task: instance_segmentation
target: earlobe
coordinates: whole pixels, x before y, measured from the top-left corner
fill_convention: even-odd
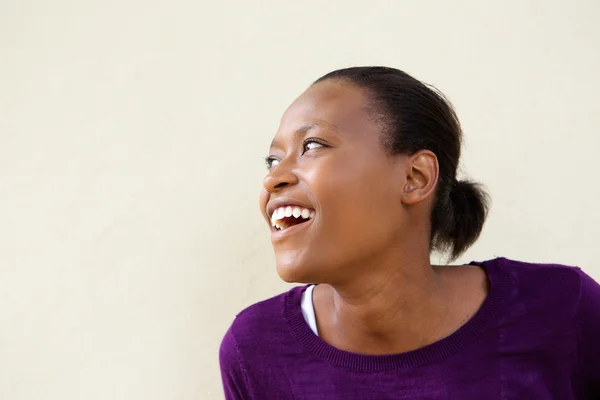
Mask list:
[[[414,154],[408,161],[406,172],[406,183],[404,187],[403,199],[403,203],[409,205],[418,203],[432,196],[434,192],[437,183],[439,167],[437,159],[434,153],[428,150],[424,150]]]

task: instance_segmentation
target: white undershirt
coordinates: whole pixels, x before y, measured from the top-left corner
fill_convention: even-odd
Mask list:
[[[318,336],[315,313],[314,309],[313,300],[313,292],[315,285],[311,285],[303,291],[301,299],[301,306],[302,312],[304,319],[314,333]]]

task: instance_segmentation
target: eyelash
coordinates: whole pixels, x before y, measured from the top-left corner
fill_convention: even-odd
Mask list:
[[[316,138],[308,138],[303,141],[302,147],[303,151],[302,150],[302,155],[307,152],[306,146],[311,143],[316,143],[324,147],[329,147],[324,143],[320,140]],[[266,165],[267,169],[269,169],[273,168],[272,163],[274,161],[279,161],[276,157],[272,156],[268,156],[264,158]]]
[[[264,158],[265,163],[268,170],[272,168],[272,164],[270,164],[274,161],[278,161],[277,160],[275,157],[271,156],[268,156]]]

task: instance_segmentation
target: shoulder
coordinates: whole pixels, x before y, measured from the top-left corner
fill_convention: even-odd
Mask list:
[[[600,345],[597,344],[597,338],[600,337],[600,284],[580,269],[576,268],[580,279],[579,301],[577,307],[577,319],[576,323],[582,335],[585,336],[593,337],[594,346],[598,349],[598,355],[600,358]],[[593,341],[590,338],[590,343]]]
[[[536,345],[550,342],[554,352],[561,348],[571,351],[572,347],[568,343],[574,343],[580,377],[584,379],[586,398],[600,398],[600,346],[597,341],[600,336],[600,285],[579,267],[554,264],[529,263],[504,259],[495,259],[481,264],[488,264],[492,273],[491,277],[505,275],[512,281],[512,296],[507,310],[510,315],[519,319],[528,332],[535,330],[543,333],[543,337],[536,336]],[[553,337],[552,333],[560,333]],[[518,324],[513,320],[513,325]]]
[[[256,371],[268,368],[272,362],[273,354],[277,354],[280,349],[290,349],[290,330],[285,316],[286,302],[292,301],[301,297],[303,287],[295,287],[289,291],[252,305],[238,313],[222,340],[219,351],[219,361],[226,398],[254,398],[251,394],[256,388],[256,380],[252,378]]]
[[[289,340],[288,336],[290,332],[285,312],[286,306],[286,302],[297,300],[299,301],[304,286],[300,286],[292,288],[288,291],[254,304],[244,309],[238,313],[225,335],[221,344],[221,353],[243,355],[247,356],[265,345],[272,345],[280,341]]]
[[[575,321],[577,331],[579,359],[581,374],[586,381],[589,393],[589,398],[600,398],[600,346],[597,339],[600,338],[600,284],[581,270],[577,269],[580,279],[580,290],[579,299]]]
[[[511,284],[511,298],[515,306],[523,312],[532,317],[536,315],[552,319],[556,322],[574,318],[578,310],[582,292],[582,277],[586,275],[577,267],[555,263],[536,263],[512,260],[505,258],[500,258],[482,263],[487,268],[493,285],[493,280],[503,278],[509,280]]]
[[[266,328],[280,325],[285,322],[285,312],[286,302],[297,300],[301,299],[301,293],[305,286],[297,286],[286,292],[277,295],[249,306],[244,309],[237,314],[230,328],[235,335],[252,335],[257,329],[264,330]]]
[[[553,296],[560,294],[570,296],[572,301],[577,302],[581,288],[581,276],[582,272],[580,268],[573,266],[555,263],[535,263],[522,261],[518,261],[505,258],[499,258],[486,263],[493,264],[493,267],[509,276],[511,280],[515,283],[517,289],[523,294],[532,293],[547,293]],[[552,292],[553,289],[559,290],[559,292]]]

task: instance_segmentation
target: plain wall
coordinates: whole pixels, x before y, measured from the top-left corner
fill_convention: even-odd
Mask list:
[[[503,256],[531,261],[576,264],[600,280],[597,243],[600,236],[598,153],[600,149],[600,4],[597,0],[427,1],[239,1],[235,2],[118,0],[92,1],[0,1],[0,399],[47,399],[222,399],[217,357],[219,343],[235,314],[247,305],[290,288],[276,277],[267,226],[259,214],[257,198],[265,171],[262,159],[285,108],[310,82],[334,68],[378,63],[400,68],[441,89],[455,105],[465,131],[463,171],[486,184],[493,198],[493,209],[481,239],[459,262]]]

